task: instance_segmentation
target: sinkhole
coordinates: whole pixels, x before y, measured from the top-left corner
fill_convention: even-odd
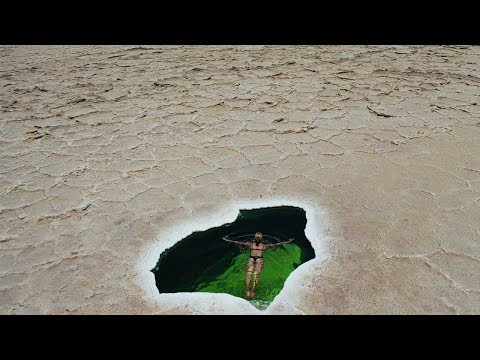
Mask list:
[[[302,208],[290,206],[277,206],[240,211],[236,221],[202,231],[194,232],[161,253],[155,268],[150,271],[154,272],[156,285],[160,293],[193,292],[226,293],[245,299],[247,263],[250,253],[250,247],[223,241],[222,237],[226,236],[230,239],[243,242],[253,242],[256,232],[263,233],[263,244],[273,244],[294,238],[293,242],[268,248],[263,253],[263,266],[255,292],[255,298],[248,300],[259,309],[265,309],[280,292],[288,276],[299,266],[315,257],[315,253],[310,241],[305,237],[306,213]]]

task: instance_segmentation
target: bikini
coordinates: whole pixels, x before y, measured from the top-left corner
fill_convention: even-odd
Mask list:
[[[256,256],[250,255],[250,259],[251,257],[255,262],[257,259],[261,259],[264,257],[262,256]],[[258,242],[257,245],[258,247]]]

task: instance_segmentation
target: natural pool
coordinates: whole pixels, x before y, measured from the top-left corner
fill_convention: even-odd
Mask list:
[[[306,215],[304,210],[298,207],[288,206],[281,206],[247,210],[241,210],[237,218],[234,222],[189,235],[161,254],[157,264],[153,270],[157,287],[160,293],[194,292],[226,293],[239,297],[244,298],[246,265],[249,252],[247,247],[226,242],[222,240],[222,236],[228,235],[232,239],[243,241],[252,241],[255,232],[260,232],[264,234],[264,242],[269,243],[284,241],[289,238],[296,239],[291,243],[271,248],[264,252],[264,265],[256,291],[256,299],[249,301],[258,308],[265,309],[282,289],[285,281],[291,272],[303,263],[314,258],[315,254],[309,240],[305,237]]]

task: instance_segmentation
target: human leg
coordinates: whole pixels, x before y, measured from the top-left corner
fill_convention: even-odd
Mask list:
[[[253,259],[250,257],[249,256],[247,263],[247,268],[245,281],[246,283],[245,297],[248,298],[251,296],[250,287],[251,280],[254,269],[255,263],[254,259]]]
[[[253,298],[255,295],[255,290],[257,285],[259,281],[260,275],[263,269],[263,258],[259,258],[255,261],[254,265],[253,276],[253,284],[251,290],[251,297]]]

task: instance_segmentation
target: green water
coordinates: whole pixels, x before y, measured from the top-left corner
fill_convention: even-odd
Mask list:
[[[249,253],[246,247],[226,242],[221,239],[225,234],[243,241],[252,241],[254,232],[261,231],[265,236],[265,242],[273,243],[291,238],[295,238],[294,242],[269,249],[264,252],[264,265],[256,291],[256,298],[250,302],[255,306],[264,309],[282,289],[285,281],[291,272],[301,264],[315,257],[313,248],[304,233],[306,222],[305,212],[301,208],[285,206],[241,211],[235,222],[201,232],[193,233],[162,253],[156,266],[152,271],[155,275],[157,287],[161,293],[192,292],[226,293],[244,298],[246,265]]]

